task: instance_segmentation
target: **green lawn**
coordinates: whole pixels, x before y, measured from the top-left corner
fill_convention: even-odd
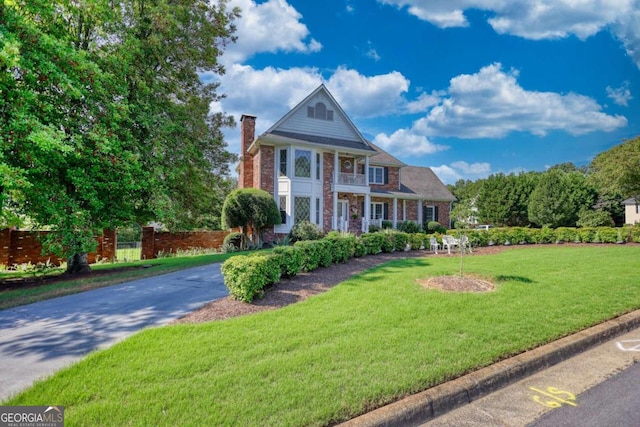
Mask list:
[[[116,284],[131,280],[167,273],[179,270],[223,261],[237,253],[219,254],[163,258],[119,263],[95,264],[91,266],[92,270],[114,270],[114,273],[93,277],[58,282],[33,288],[29,288],[0,292],[0,309],[4,309],[65,295]],[[30,273],[17,273],[12,272],[0,274],[0,279],[14,277],[31,277]],[[140,269],[120,270],[125,267],[134,267],[152,264],[151,268]],[[59,270],[48,275],[61,275],[63,271]]]
[[[145,330],[107,350],[94,353],[81,362],[40,383],[5,404],[14,405],[65,405],[67,426],[76,425],[324,425],[356,416],[373,408],[640,307],[639,246],[587,246],[583,247],[549,246],[512,250],[493,255],[465,257],[465,271],[497,281],[497,291],[481,294],[454,294],[421,288],[415,279],[458,272],[458,257],[436,257],[395,261],[368,271],[320,295],[279,310],[199,325],[177,325]]]

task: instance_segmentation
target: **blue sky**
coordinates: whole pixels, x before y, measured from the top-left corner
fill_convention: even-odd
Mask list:
[[[218,80],[226,98],[211,108],[231,114],[238,120],[243,113],[257,115],[257,133],[265,131],[320,84],[325,84],[364,136],[408,164],[431,167],[446,184],[462,178],[474,180],[499,172],[539,171],[564,161],[586,166],[596,154],[640,133],[640,0],[327,0],[323,1],[281,0],[231,0],[228,5],[242,8],[242,17],[237,23],[238,42],[228,47],[222,58],[227,73],[220,78],[203,73],[203,80]],[[224,131],[231,151],[239,152],[239,128]]]

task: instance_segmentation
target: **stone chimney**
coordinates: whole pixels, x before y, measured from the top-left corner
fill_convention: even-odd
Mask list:
[[[241,132],[240,137],[241,139],[239,171],[238,178],[238,187],[240,188],[253,187],[253,155],[247,152],[255,137],[255,124],[256,116],[246,115],[242,115],[240,120],[241,124]]]

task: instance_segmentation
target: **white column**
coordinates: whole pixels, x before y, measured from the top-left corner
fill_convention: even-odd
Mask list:
[[[333,196],[332,225],[332,229],[335,230],[338,228],[338,215],[337,211],[338,207],[338,193],[336,189],[336,185],[338,184],[339,170],[339,159],[338,152],[336,149],[334,152],[334,175]]]
[[[364,215],[362,223],[362,232],[368,232],[368,227],[371,214],[370,212],[371,206],[371,199],[370,194],[365,194],[364,209],[363,215]]]
[[[369,172],[368,174],[369,166],[369,160],[370,160],[369,156],[366,156],[365,159],[365,166],[364,170],[365,178],[365,185],[368,186],[369,186]],[[367,219],[369,219],[368,216]]]
[[[397,197],[394,197],[393,200],[393,227],[395,230],[397,226],[398,208],[398,203]]]

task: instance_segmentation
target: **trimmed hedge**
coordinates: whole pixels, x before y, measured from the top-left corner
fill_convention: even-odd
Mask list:
[[[221,269],[224,278],[224,282],[232,297],[235,299],[250,303],[256,297],[260,298],[263,296],[265,287],[278,281],[280,277],[280,268],[279,256],[269,253],[258,253],[248,256],[235,256],[228,259],[222,264]]]
[[[234,256],[225,261],[221,267],[225,284],[233,298],[247,302],[262,297],[265,287],[276,282],[282,277],[293,277],[301,271],[311,272],[320,266],[327,267],[333,263],[346,262],[349,258],[377,254],[382,252],[403,251],[409,246],[414,250],[429,248],[429,237],[436,237],[441,244],[441,234],[430,235],[419,233],[412,234],[390,230],[380,232],[368,233],[357,236],[333,232],[321,240],[299,241],[292,246],[278,246],[271,252],[262,251],[248,256]],[[618,228],[610,227],[556,228],[558,229],[544,228],[538,229],[521,227],[505,228],[492,228],[488,230],[469,230],[465,232],[473,246],[538,243],[538,244],[561,243],[618,243],[631,242],[640,243],[640,225]],[[459,230],[447,232],[454,235],[459,234]]]
[[[302,269],[303,263],[303,252],[301,248],[293,246],[279,246],[273,249],[274,254],[278,255],[278,259],[280,268],[281,276],[287,278],[295,277]]]

